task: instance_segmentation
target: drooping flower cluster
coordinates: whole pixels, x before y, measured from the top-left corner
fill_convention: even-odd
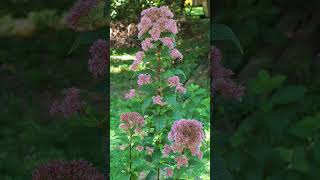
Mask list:
[[[65,95],[63,99],[61,101],[57,100],[54,101],[50,108],[50,114],[53,115],[61,114],[65,117],[68,117],[78,113],[81,109],[82,108],[82,104],[80,98],[80,90],[76,88],[69,88],[65,90]]]
[[[86,161],[80,160],[74,160],[70,161],[53,161],[46,164],[40,166],[35,169],[32,174],[32,180],[60,180],[64,179],[75,180],[103,180],[104,178],[102,174],[91,164]]]
[[[139,87],[145,84],[150,84],[151,82],[151,76],[148,74],[141,74],[138,76],[138,80],[137,83],[139,86]]]
[[[194,156],[199,155],[200,151],[200,146],[204,139],[204,134],[203,127],[202,123],[196,120],[192,120],[180,119],[182,120],[175,121],[173,125],[171,130],[168,135],[168,139],[173,142],[171,148],[173,152],[177,152],[181,153],[185,148],[189,149]]]
[[[88,16],[91,10],[98,4],[98,0],[77,0],[73,6],[70,10],[66,17],[66,22],[70,29],[77,30],[79,25],[80,19],[83,17]]]
[[[212,64],[212,79],[213,77],[212,86],[214,92],[220,92],[221,95],[225,97],[229,97],[239,99],[244,95],[244,91],[246,89],[242,86],[237,84],[233,81],[232,81],[230,77],[234,74],[232,70],[222,67],[221,62],[222,56],[220,50],[215,47],[212,47],[210,53],[210,57]]]
[[[125,94],[125,98],[128,99],[132,99],[135,95],[135,89],[130,89],[128,93]]]
[[[173,76],[169,78],[168,77],[167,82],[168,86],[172,87],[176,87],[176,91],[180,93],[186,93],[186,89],[184,88],[182,83],[180,83],[180,80],[178,76]]]
[[[127,112],[129,113],[124,113],[120,115],[120,120],[122,123],[121,125],[120,123],[120,128],[124,130],[132,129],[132,128],[136,127],[136,128],[144,126],[145,121],[144,119],[139,113],[135,112]]]
[[[89,71],[96,77],[100,76],[104,76],[107,71],[107,64],[109,56],[108,50],[109,44],[107,41],[101,39],[97,39],[90,48],[89,50],[91,55],[91,59],[89,59],[88,64]]]

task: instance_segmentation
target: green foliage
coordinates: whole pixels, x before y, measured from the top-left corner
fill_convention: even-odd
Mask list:
[[[271,75],[265,70],[259,72],[258,76],[247,83],[247,93],[242,102],[237,104],[218,99],[219,106],[214,114],[216,122],[216,137],[220,142],[216,145],[217,149],[217,156],[222,156],[223,160],[216,161],[223,164],[218,167],[225,166],[229,172],[219,172],[219,168],[215,171],[220,178],[225,179],[229,178],[229,173],[235,178],[240,180],[245,179],[277,179],[281,177],[281,179],[317,179],[312,172],[314,168],[319,168],[319,159],[315,159],[320,135],[319,130],[319,124],[320,120],[319,96],[311,93],[304,87],[299,85],[289,85],[285,83],[285,77],[281,75]]]

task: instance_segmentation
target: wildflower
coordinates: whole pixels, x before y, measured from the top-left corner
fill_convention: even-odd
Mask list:
[[[212,64],[212,73],[211,73],[213,78],[212,87],[215,93],[216,92],[220,92],[222,96],[227,97],[235,98],[236,99],[240,99],[244,94],[245,89],[242,85],[238,85],[233,81],[232,81],[230,77],[234,74],[232,70],[222,67],[221,62],[222,56],[220,50],[215,47],[212,47],[210,52],[210,56]]]
[[[102,76],[107,72],[107,64],[109,56],[108,55],[108,45],[107,41],[100,39],[96,41],[95,41],[91,47],[90,46],[90,51],[89,49],[92,58],[88,60],[88,65],[89,70],[95,77]]]
[[[135,95],[135,89],[130,89],[128,93],[125,94],[125,98],[128,99],[132,99]]]
[[[161,38],[160,41],[166,46],[171,49],[175,48],[174,47],[174,39],[170,37],[163,37],[165,38]]]
[[[164,157],[168,157],[168,156],[171,151],[171,147],[167,144],[165,144],[162,152],[163,156]]]
[[[146,146],[146,150],[148,155],[152,155],[154,151],[154,149],[148,146]]]
[[[141,42],[142,48],[145,52],[146,51],[151,48],[153,48],[152,39],[150,38],[146,38],[145,40]]]
[[[144,85],[145,84],[150,84],[151,82],[151,76],[148,74],[140,74],[138,77],[137,85],[138,84],[140,86]]]
[[[174,34],[177,34],[178,32],[177,28],[177,24],[175,20],[171,19],[167,21],[167,23],[166,21],[164,25],[166,29],[166,30]]]
[[[136,135],[137,134],[141,134],[142,132],[141,128],[137,127],[135,130]]]
[[[38,166],[32,173],[32,180],[44,180],[55,179],[59,180],[60,179],[66,179],[91,180],[103,180],[104,178],[102,174],[93,166],[89,162],[81,160],[73,160],[71,161],[54,161]]]
[[[168,167],[167,167],[165,168],[164,169],[166,178],[167,177],[172,177],[173,175],[173,169]]]
[[[176,156],[175,160],[177,164],[177,168],[180,169],[181,165],[182,166],[188,167],[188,158],[184,155],[182,155],[177,157]]]
[[[176,91],[180,93],[186,93],[186,87],[185,89],[181,83],[179,83],[176,87]]]
[[[179,86],[180,80],[178,76],[173,76],[169,78],[168,77],[167,82],[168,86],[173,87],[177,86],[178,84]]]
[[[192,120],[180,119],[182,120],[175,121],[172,126],[172,128],[168,135],[168,140],[173,141],[172,150],[175,152],[181,152],[186,148],[187,148],[191,151],[193,155],[197,154],[200,148],[199,148],[204,139],[204,135],[202,123],[196,120]]]
[[[77,0],[73,6],[70,10],[66,17],[66,20],[68,27],[74,30],[77,30],[80,22],[80,19],[83,17],[88,16],[91,10],[92,9],[98,4],[98,0]]]
[[[136,147],[136,150],[140,152],[144,150],[144,147],[139,145]]]
[[[183,55],[176,49],[173,49],[170,53],[171,57],[181,60],[183,59]]]
[[[121,121],[124,123],[120,125],[120,128],[126,130],[126,129],[130,129],[134,127],[143,126],[145,122],[144,123],[144,119],[139,113],[135,112],[127,112],[129,113],[124,113],[120,115],[120,121]]]
[[[165,102],[163,102],[163,97],[162,97],[158,95],[156,96],[154,96],[152,97],[154,105],[155,104],[159,104],[157,105],[164,106],[165,104]]]

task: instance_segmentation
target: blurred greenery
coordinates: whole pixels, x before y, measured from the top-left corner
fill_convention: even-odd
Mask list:
[[[213,8],[215,14],[211,26],[211,43],[221,49],[223,57],[222,61],[225,67],[232,68],[236,72],[235,76],[246,86],[246,94],[240,102],[221,98],[218,94],[215,98],[212,114],[215,123],[214,134],[214,174],[216,179],[258,180],[262,179],[271,180],[315,180],[319,179],[320,160],[319,158],[320,118],[319,114],[320,110],[319,81],[317,54],[320,48],[312,40],[320,37],[318,16],[315,12],[320,10],[319,1],[312,1],[304,2],[296,0],[275,1],[261,0],[257,1],[245,0],[233,0],[223,3],[218,1]],[[226,28],[221,28],[216,24],[223,24]],[[240,46],[243,50],[243,56],[239,50]]]

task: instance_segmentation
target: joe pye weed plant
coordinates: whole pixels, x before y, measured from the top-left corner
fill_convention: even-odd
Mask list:
[[[119,116],[121,133],[118,137],[119,143],[118,148],[122,153],[120,158],[124,159],[120,177],[126,179],[189,179],[197,176],[192,172],[204,165],[202,160],[204,149],[203,142],[205,138],[204,125],[203,121],[208,121],[208,119],[195,119],[194,116],[185,116],[185,108],[193,109],[199,108],[183,105],[187,102],[188,91],[184,84],[186,80],[186,75],[182,70],[173,67],[173,62],[183,63],[183,55],[176,47],[176,34],[178,33],[177,22],[173,18],[174,16],[168,7],[163,6],[159,8],[152,7],[141,12],[141,18],[138,27],[139,32],[138,37],[141,41],[141,50],[136,53],[134,63],[129,67],[134,73],[137,78],[137,86],[128,90],[124,97],[130,105],[131,102],[134,107],[141,106],[138,110],[124,112]]]

